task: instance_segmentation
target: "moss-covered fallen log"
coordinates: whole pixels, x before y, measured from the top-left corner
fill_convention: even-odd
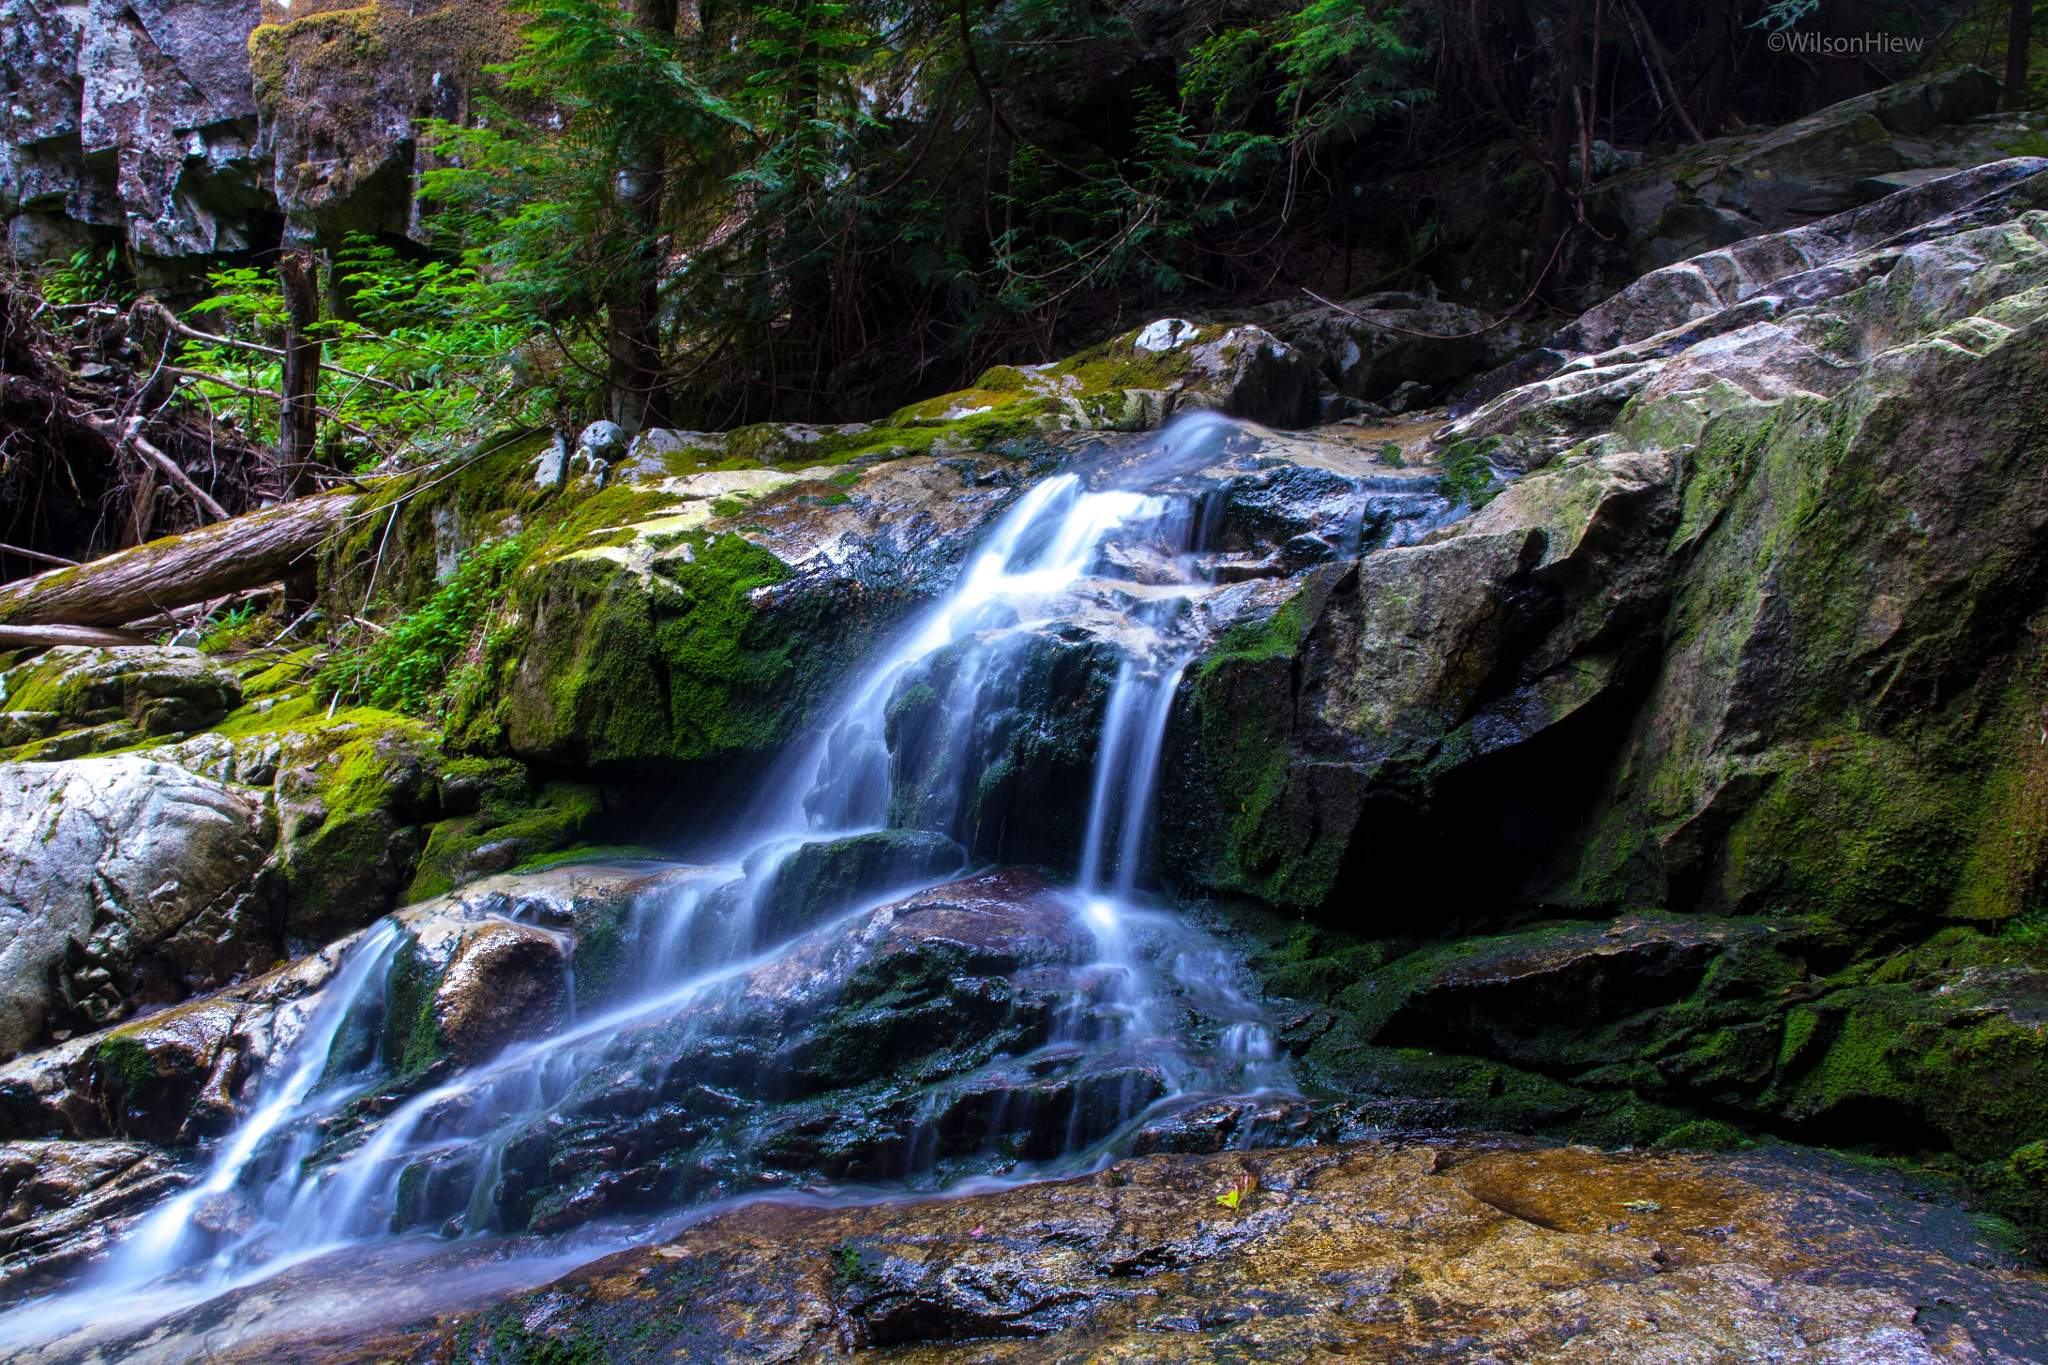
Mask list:
[[[0,587],[0,625],[112,626],[282,579],[306,563],[342,523],[361,495],[339,492],[286,503],[179,535],[167,537],[71,568],[59,569]]]

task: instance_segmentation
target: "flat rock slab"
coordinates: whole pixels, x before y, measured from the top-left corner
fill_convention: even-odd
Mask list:
[[[949,1201],[843,1209],[760,1203],[700,1222],[668,1245],[618,1254],[511,1302],[455,1344],[512,1331],[613,1360],[852,1360],[886,1346],[892,1361],[970,1362],[1309,1360],[1330,1356],[1584,1362],[2041,1360],[2048,1357],[2048,1280],[2004,1267],[1961,1210],[1915,1201],[1896,1176],[1808,1153],[1776,1152],[1739,1158],[1484,1146],[1370,1144],[1126,1161],[1096,1176]],[[1217,1198],[1250,1184],[1234,1209]]]
[[[620,1251],[509,1299],[479,1288],[486,1261],[501,1289],[542,1279],[560,1268],[563,1245],[462,1242],[431,1253],[418,1241],[308,1264],[121,1338],[55,1343],[17,1359],[152,1362],[192,1358],[187,1348],[218,1361],[497,1361],[998,1362],[1436,1360],[1638,1365],[1642,1362],[1981,1362],[2002,1365],[2048,1360],[2048,1278],[2005,1261],[1965,1211],[1916,1191],[1898,1172],[1791,1147],[1733,1156],[1601,1152],[1468,1137],[1127,1160],[1093,1176],[915,1203],[753,1202],[703,1218],[665,1243]]]

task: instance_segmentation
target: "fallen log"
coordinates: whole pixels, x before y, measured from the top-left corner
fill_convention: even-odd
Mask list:
[[[86,626],[60,625],[0,625],[0,650],[61,646],[120,647],[147,645],[151,643],[148,637],[135,632]]]
[[[59,624],[86,626],[114,626],[179,607],[285,579],[338,530],[360,495],[350,492],[337,492],[294,501],[165,538],[83,564],[0,585],[0,625]]]

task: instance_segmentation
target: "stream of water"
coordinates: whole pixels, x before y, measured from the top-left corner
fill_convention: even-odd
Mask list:
[[[365,1113],[361,1101],[391,1081],[390,1059],[337,1046],[382,1011],[406,933],[390,919],[370,929],[350,949],[291,1048],[273,1058],[245,1118],[209,1152],[201,1179],[157,1208],[73,1288],[0,1315],[0,1345],[52,1338],[86,1320],[167,1312],[320,1256],[390,1238],[407,1170],[454,1171],[476,1195],[443,1233],[500,1236],[487,1195],[508,1144],[556,1109],[600,1050],[624,1034],[675,1018],[777,958],[787,945],[763,942],[758,907],[781,865],[807,843],[886,829],[904,797],[887,742],[890,708],[912,678],[941,678],[939,751],[960,756],[1014,690],[1015,673],[1035,636],[1076,621],[1111,633],[1122,658],[1106,701],[1070,904],[1094,951],[1067,968],[1071,1002],[1041,1050],[1052,1065],[1141,1068],[1164,1088],[1140,1086],[1084,1121],[1080,1104],[1058,1158],[1013,1166],[1008,1179],[1073,1171],[1107,1159],[1146,1116],[1193,1098],[1286,1090],[1291,1080],[1258,1008],[1239,993],[1233,956],[1142,894],[1160,759],[1176,689],[1199,643],[1184,626],[1189,600],[1210,589],[1194,555],[1204,531],[1200,498],[1143,491],[1212,459],[1235,424],[1203,413],[1162,431],[1112,478],[1065,472],[1027,488],[972,549],[950,589],[847,686],[833,714],[765,777],[741,838],[699,876],[638,912],[631,928],[635,986],[619,1001],[449,1076],[382,1113]],[[925,778],[923,828],[960,836],[973,775],[962,759]],[[932,883],[927,872],[865,898],[852,915]],[[1181,1035],[1190,1007],[1220,1023],[1200,1040]],[[921,1167],[915,1142],[901,1176],[915,1184]]]

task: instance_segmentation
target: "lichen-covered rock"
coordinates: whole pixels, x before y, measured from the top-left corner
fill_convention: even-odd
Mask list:
[[[2045,356],[2038,289],[2048,282],[2048,216],[2031,213],[2008,225],[1978,228],[1902,249],[1888,273],[1813,314],[1780,322],[1861,361],[1858,377],[1831,397],[1794,395],[1767,405],[1717,398],[1707,378],[1663,399],[1644,398],[1620,435],[1644,442],[1663,431],[1694,440],[1675,542],[1688,561],[1675,586],[1666,660],[1583,858],[1558,891],[1573,901],[1740,908],[1799,904],[1866,931],[1950,914],[1997,921],[2019,913],[2025,872],[2041,846],[2018,792],[2038,760],[2028,743],[2038,703],[2028,622],[2042,610],[2031,567],[2048,532],[2048,508],[2033,492],[2040,450],[2030,415]]]
[[[38,1043],[48,1031],[95,1027],[119,1019],[141,1004],[170,1001],[220,984],[280,957],[281,938],[269,891],[259,876],[277,837],[261,802],[247,792],[143,757],[0,765],[0,984],[0,1057]]]
[[[1507,419],[1541,404],[1567,414],[1576,407],[1594,417],[1580,431],[1597,430],[1669,359],[1703,341],[1772,322],[1782,314],[1823,304],[1889,272],[1893,258],[1881,248],[1936,240],[2037,208],[2048,194],[2040,182],[2044,159],[2018,156],[1922,183],[1868,206],[1785,231],[1757,236],[1650,270],[1555,334],[1541,347],[1477,383],[1461,402],[1460,421],[1445,432],[1448,440],[1507,431]],[[1782,395],[1764,392],[1743,384],[1758,399]],[[1610,395],[1604,408],[1594,407],[1597,395]],[[1839,346],[1820,349],[1843,359]],[[1511,401],[1493,401],[1512,389]]]
[[[294,1042],[340,958],[354,941],[350,936],[308,956],[250,979],[96,1033],[83,1034],[0,1065],[0,1139],[58,1138],[76,1141],[128,1136],[166,1145],[190,1146],[231,1126],[271,1057]]]
[[[979,377],[972,389],[906,407],[883,424],[886,428],[924,428],[971,419],[990,433],[1023,434],[1036,430],[1082,430],[1142,431],[1158,428],[1176,413],[1207,409],[1282,428],[1309,426],[1321,419],[1324,382],[1310,356],[1252,324],[1205,324],[1164,317],[1068,359],[1042,365],[996,366]]]
[[[1195,672],[1164,794],[1163,853],[1196,881],[1311,911],[1322,928],[1280,933],[1259,968],[1274,996],[1309,1001],[1282,1032],[1310,1075],[1360,1122],[1482,1124],[1625,1142],[1726,1145],[1757,1129],[1923,1154],[2041,1236],[2043,1203],[2026,1154],[2045,1139],[2036,888],[2047,851],[2040,719],[2048,694],[2039,562],[2048,545],[2036,417],[2048,289],[2048,173],[2026,160],[1903,192],[1857,213],[1674,267],[1565,334],[1616,340],[1534,383],[1504,389],[1437,433],[1440,464],[1484,505],[1419,544],[1312,571],[1286,609],[1226,636]],[[1493,931],[1564,910],[1587,925]]]
[[[248,69],[274,161],[274,191],[279,209],[302,229],[336,237],[349,232],[418,233],[417,177],[433,163],[419,143],[418,119],[464,119],[479,93],[498,94],[487,69],[509,58],[516,43],[517,23],[502,7],[487,0],[456,3],[352,7],[341,3],[292,6],[272,0],[246,39]]]
[[[599,999],[607,976],[617,973],[622,921],[637,895],[657,893],[667,882],[659,868],[590,866],[484,878],[459,892],[406,908],[395,916],[406,936],[381,1008],[363,1015],[363,1029],[335,1045],[348,1066],[360,1066],[382,1050],[392,1071],[411,1078],[449,1057],[467,1064],[550,1027],[567,1005],[567,971],[572,952],[589,983],[585,999]],[[123,1137],[185,1147],[223,1131],[247,1105],[271,1061],[292,1046],[356,935],[349,935],[289,964],[122,1025],[79,1036],[0,1065],[0,1140],[58,1138],[78,1142]]]

